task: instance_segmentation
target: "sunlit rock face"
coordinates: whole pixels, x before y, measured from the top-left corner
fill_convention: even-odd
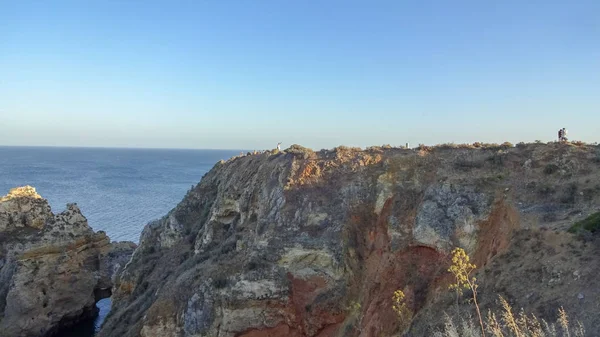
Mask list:
[[[94,232],[89,226],[76,204],[68,204],[66,210],[58,214],[53,214],[47,201],[37,194],[34,188],[27,186],[11,190],[8,195],[0,198],[0,336],[43,336],[50,335],[59,329],[95,315],[96,311],[95,303],[101,296],[110,296],[113,281],[116,277],[119,267],[128,261],[135,247],[134,243],[111,243],[104,232]]]
[[[499,146],[421,148],[416,150],[389,148],[352,149],[343,147],[318,153],[296,146],[282,152],[241,156],[216,164],[170,213],[144,228],[139,247],[116,283],[113,308],[99,336],[313,337],[356,336],[395,336],[401,333],[399,320],[391,308],[393,291],[402,289],[415,321],[407,328],[414,330],[415,336],[430,335],[423,329],[443,322],[443,311],[454,304],[452,297],[447,301],[449,254],[454,247],[464,247],[478,267],[484,267],[512,247],[512,237],[524,229],[544,227],[564,229],[567,222],[593,210],[598,203],[598,195],[568,195],[572,185],[588,179],[596,184],[600,178],[596,147],[530,144],[517,147]],[[553,195],[540,195],[540,189],[551,181],[559,192]],[[550,163],[570,173],[550,175],[543,170]]]

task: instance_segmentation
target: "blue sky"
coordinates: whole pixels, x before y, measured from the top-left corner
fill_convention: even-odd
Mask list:
[[[294,142],[318,149],[342,144],[356,146],[411,143],[532,141],[554,139],[558,127],[568,127],[571,138],[595,142],[600,136],[600,1],[307,1],[218,0],[192,1],[0,1],[0,145],[90,146],[264,149],[282,141],[286,147]]]

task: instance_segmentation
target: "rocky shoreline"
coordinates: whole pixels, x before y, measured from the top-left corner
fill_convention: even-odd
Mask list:
[[[471,310],[468,301],[458,302],[448,290],[450,253],[454,247],[462,247],[472,258],[480,281],[479,300],[483,310],[495,307],[500,294],[516,308],[523,308],[543,319],[554,318],[559,305],[583,323],[591,337],[600,333],[600,317],[597,313],[600,293],[595,276],[600,272],[600,239],[597,233],[567,233],[572,224],[600,210],[600,146],[561,144],[532,144],[422,147],[415,150],[377,146],[366,150],[343,147],[315,152],[297,145],[283,151],[248,154],[217,163],[171,212],[144,227],[138,248],[132,243],[111,243],[105,233],[92,231],[76,204],[69,204],[66,211],[53,215],[47,202],[30,187],[16,189],[0,200],[0,336],[47,337],[62,327],[95,315],[95,301],[112,294],[113,307],[97,336],[102,337],[313,337],[430,336],[444,325],[444,313]],[[410,321],[401,323],[392,308],[392,294],[398,289],[404,293]]]
[[[33,187],[27,186],[13,189],[5,196],[0,199],[0,336],[13,337],[30,337],[51,336],[61,329],[96,316],[97,310],[95,304],[99,299],[111,296],[113,283],[119,271],[128,261],[136,245],[130,242],[111,242],[104,232],[93,232],[76,204],[68,204],[66,210],[58,214],[53,214],[47,201],[37,194]]]

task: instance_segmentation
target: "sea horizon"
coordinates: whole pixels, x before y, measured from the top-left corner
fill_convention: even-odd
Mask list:
[[[166,147],[162,148],[152,147],[122,147],[118,146],[114,147],[108,146],[87,146],[65,145],[1,145],[0,143],[0,148],[29,148],[33,149],[38,148],[53,148],[76,149],[98,149],[121,150],[170,150],[195,151],[199,150],[204,151],[253,151],[251,150],[244,149],[226,148],[219,149],[215,148],[172,148]]]

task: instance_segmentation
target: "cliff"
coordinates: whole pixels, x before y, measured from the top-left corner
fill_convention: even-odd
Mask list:
[[[216,164],[168,215],[146,226],[134,255],[116,282],[112,310],[99,336],[147,336],[276,337],[393,336],[405,332],[414,336],[426,336],[443,323],[443,313],[454,308],[454,295],[448,292],[450,252],[454,246],[464,247],[479,268],[481,306],[485,309],[494,306],[498,294],[504,296],[517,308],[522,307],[550,320],[560,305],[584,323],[592,336],[600,334],[598,307],[600,291],[594,278],[600,269],[598,240],[591,234],[584,238],[565,232],[571,224],[600,209],[600,147],[565,144],[520,144],[516,146],[444,146],[411,150],[391,148],[350,149],[342,147],[318,153],[296,146],[280,153],[266,153],[242,156]],[[393,291],[403,289],[413,319],[406,332],[391,309]]]
[[[0,198],[0,336],[12,337],[49,336],[64,327],[96,314],[96,301],[101,298],[110,296],[112,284],[118,269],[128,261],[135,247],[133,243],[111,243],[104,232],[94,232],[89,226],[76,204],[68,204],[66,211],[54,215],[47,201],[37,194],[34,188],[27,186],[11,190],[8,195]]]

